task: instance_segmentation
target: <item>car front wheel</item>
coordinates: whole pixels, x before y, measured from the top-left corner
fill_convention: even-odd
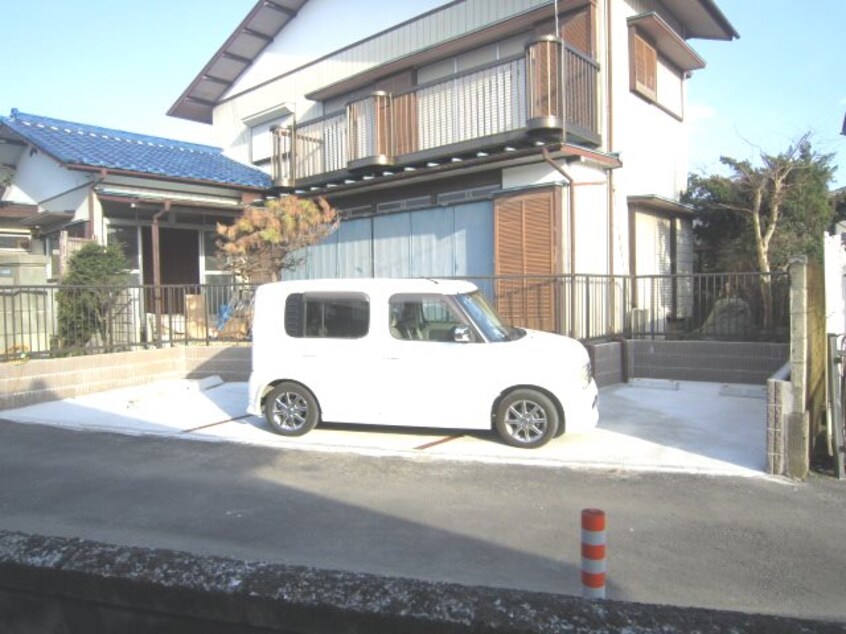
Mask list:
[[[559,427],[559,413],[552,400],[541,392],[531,389],[518,389],[505,396],[496,408],[495,425],[499,434],[508,445],[524,448],[536,448],[542,446],[555,436]]]
[[[283,382],[273,388],[266,398],[265,403],[265,416],[268,423],[277,433],[286,436],[300,436],[308,432],[316,426],[320,417],[319,407],[315,398],[309,390],[299,384],[291,382]]]

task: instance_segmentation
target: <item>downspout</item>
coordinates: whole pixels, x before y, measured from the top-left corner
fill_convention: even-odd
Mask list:
[[[605,5],[606,31],[606,115],[608,154],[614,153],[613,99],[613,60],[611,7],[613,0],[607,0]],[[608,170],[608,187],[607,192],[609,220],[609,274],[614,275],[614,184],[613,171]]]
[[[569,234],[569,272],[571,276],[570,293],[570,307],[571,311],[575,309],[576,303],[575,262],[575,201],[574,180],[570,174],[555,161],[551,157],[547,148],[542,146],[541,151],[544,160],[560,174],[567,181],[568,187]],[[574,334],[573,331],[574,319],[570,319],[570,335]]]
[[[153,269],[154,297],[154,303],[156,319],[156,345],[160,348],[162,344],[162,300],[161,277],[160,246],[159,221],[162,216],[170,211],[171,207],[171,201],[165,200],[162,209],[154,214],[152,220],[152,247]]]
[[[607,145],[609,154],[614,152],[613,97],[613,56],[611,7],[613,0],[606,0],[605,7],[606,49],[606,109]],[[609,275],[615,276],[615,233],[616,229],[614,221],[615,214],[614,175],[613,170],[607,170],[607,196],[609,239]],[[612,316],[616,314],[616,293],[611,292],[609,299],[610,310],[608,314]],[[613,322],[609,329],[613,331]]]
[[[569,272],[575,275],[575,203],[574,180],[570,174],[562,167],[552,159],[547,148],[542,146],[541,150],[544,160],[559,173],[560,173],[567,182],[568,186],[569,233],[569,249],[570,253],[569,262]]]

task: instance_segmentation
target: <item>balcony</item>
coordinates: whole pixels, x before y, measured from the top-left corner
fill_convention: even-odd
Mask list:
[[[521,145],[531,145],[538,141],[566,141],[595,146],[599,144],[596,86],[599,68],[595,61],[568,47],[558,38],[546,35],[527,44],[525,54],[401,93],[377,92],[347,104],[346,111],[291,126],[274,128],[273,171],[274,186],[285,189],[322,186],[347,180],[365,172],[405,168],[485,152],[494,152]]]

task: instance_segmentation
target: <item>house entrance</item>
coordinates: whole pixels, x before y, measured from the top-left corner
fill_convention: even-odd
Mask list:
[[[199,239],[196,231],[183,229],[159,228],[159,249],[161,280],[161,285],[198,285],[200,281],[199,276]],[[142,232],[143,266],[143,284],[150,286],[154,285],[152,228],[143,226]],[[184,292],[169,292],[166,288],[162,295],[164,313],[184,313]],[[152,296],[148,300],[148,305],[152,306]]]

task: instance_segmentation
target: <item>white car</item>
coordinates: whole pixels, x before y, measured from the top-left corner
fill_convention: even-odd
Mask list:
[[[425,279],[339,279],[286,281],[261,285],[256,292],[248,412],[261,416],[281,435],[299,436],[313,429],[320,421],[432,428],[495,429],[507,444],[527,448],[540,447],[562,432],[583,432],[598,424],[597,391],[586,349],[579,341],[560,335],[505,326],[477,287],[466,281]]]

